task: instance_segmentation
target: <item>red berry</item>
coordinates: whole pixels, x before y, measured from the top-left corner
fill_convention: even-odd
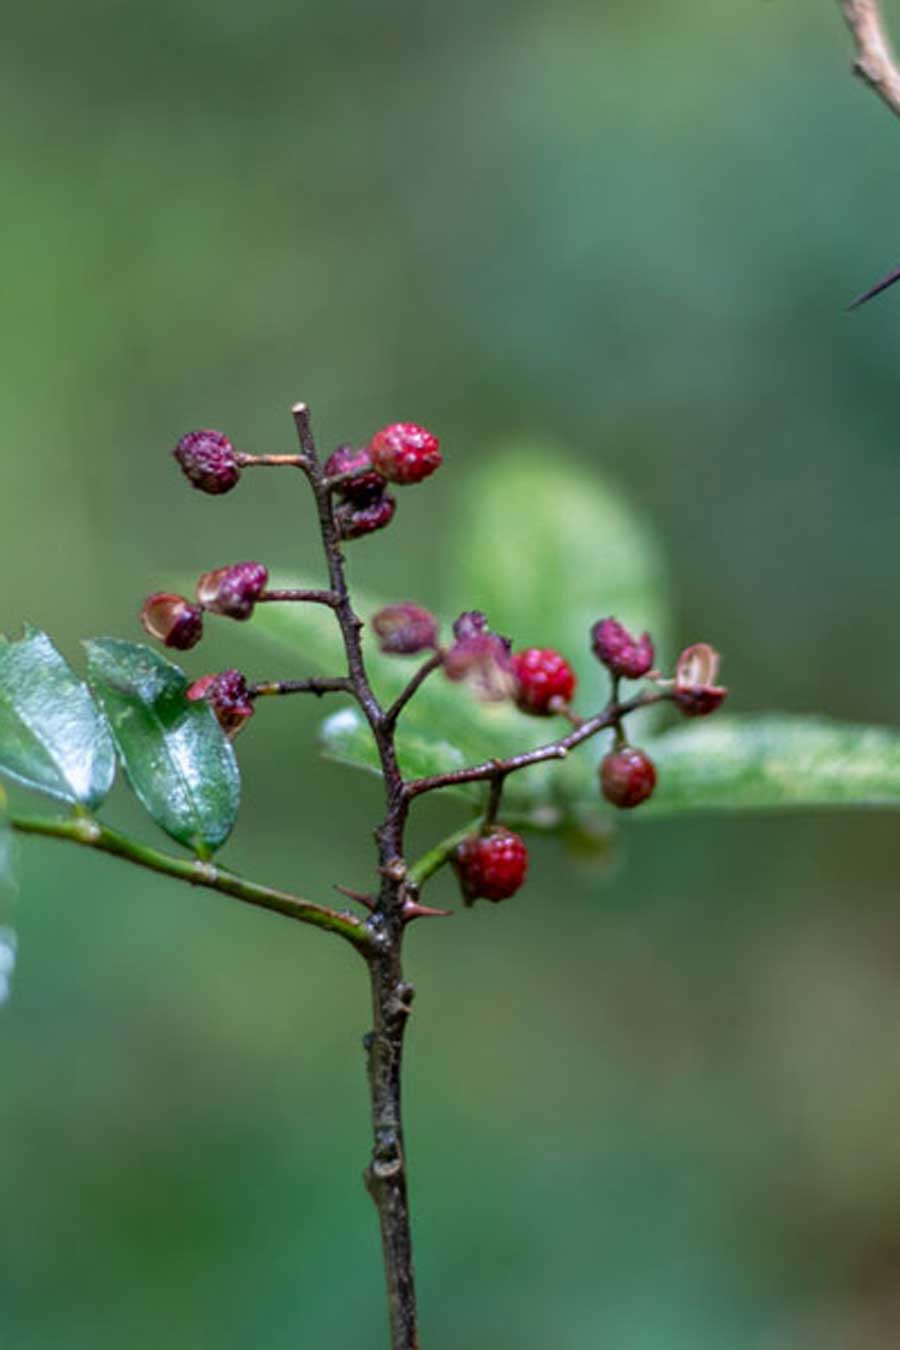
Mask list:
[[[334,515],[341,539],[353,539],[384,528],[390,524],[396,509],[396,500],[389,494],[380,490],[377,494],[370,494],[369,499],[360,503],[349,499],[341,503],[336,509]]]
[[[200,641],[203,630],[202,611],[182,596],[169,593],[154,593],[145,601],[140,614],[140,620],[147,633],[168,647],[187,651]]]
[[[513,671],[517,681],[516,702],[521,711],[536,715],[552,715],[551,703],[557,699],[569,704],[574,692],[577,681],[574,671],[562,655],[553,649],[529,648],[513,654]]]
[[[372,462],[369,450],[365,447],[355,450],[351,445],[342,445],[337,448],[325,462],[324,471],[326,477],[334,477],[355,471],[356,477],[336,489],[343,499],[353,501],[367,501],[371,499],[371,494],[384,492],[384,478],[373,469],[369,472],[361,472],[367,468],[371,469]]]
[[[466,903],[470,904],[480,897],[496,903],[512,896],[524,883],[528,866],[528,853],[525,843],[519,835],[503,828],[498,828],[488,835],[473,835],[464,840],[457,848],[454,861]]]
[[[372,438],[369,448],[373,465],[385,479],[398,484],[418,483],[434,472],[442,462],[438,439],[421,426],[409,423],[395,423],[381,430]]]
[[[638,638],[633,637],[621,623],[610,617],[598,621],[591,630],[592,647],[596,656],[610,671],[612,675],[634,679],[639,679],[652,669],[654,658],[654,648],[649,633],[645,632]]]
[[[415,654],[435,647],[438,635],[438,625],[435,616],[416,604],[406,602],[384,607],[373,616],[372,626],[377,636],[380,651],[390,654],[404,655]]]
[[[237,483],[240,477],[240,469],[235,451],[231,443],[223,433],[213,430],[205,429],[189,433],[180,439],[173,452],[183,471],[193,486],[202,491],[217,495],[230,491]]]
[[[600,778],[602,794],[611,803],[619,808],[630,809],[639,805],[652,795],[657,779],[655,767],[651,759],[642,751],[634,747],[624,746],[607,754],[600,764]]]
[[[268,579],[268,569],[261,563],[249,561],[225,566],[203,574],[198,581],[196,591],[197,599],[202,607],[215,613],[238,620],[245,620],[249,618],[260,595],[265,589]]]
[[[232,739],[254,713],[254,707],[244,676],[239,670],[231,669],[215,674],[209,674],[192,683],[186,692],[186,697],[192,701],[204,700],[208,701],[218,721],[228,736]]]

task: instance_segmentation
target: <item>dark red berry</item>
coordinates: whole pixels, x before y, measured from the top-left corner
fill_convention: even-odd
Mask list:
[[[140,614],[140,620],[147,633],[168,647],[187,651],[201,640],[203,629],[202,611],[180,595],[168,593],[156,593],[146,598]]]
[[[600,779],[602,794],[608,801],[619,808],[630,809],[639,805],[652,795],[657,779],[655,767],[651,759],[642,751],[634,747],[624,746],[607,754],[600,764]]]
[[[377,636],[379,646],[382,652],[399,655],[416,654],[435,647],[438,635],[438,622],[432,614],[416,604],[405,602],[382,608],[372,619],[372,626]]]
[[[464,840],[455,851],[454,863],[466,903],[471,905],[478,897],[495,902],[510,898],[525,882],[528,866],[528,853],[525,843],[519,835],[502,827],[486,835],[473,835]]]
[[[599,620],[591,630],[592,647],[595,654],[614,676],[635,679],[641,678],[652,669],[654,661],[654,647],[649,633],[645,632],[638,638],[633,637],[625,627],[612,617]]]
[[[193,486],[204,492],[217,495],[230,491],[237,483],[240,477],[240,469],[235,451],[231,443],[223,433],[213,430],[205,429],[189,433],[180,439],[173,452],[183,471]]]
[[[385,479],[398,484],[418,483],[434,472],[443,463],[438,439],[421,426],[409,423],[395,423],[381,430],[372,438],[369,448],[373,465]]]
[[[717,710],[727,696],[727,689],[716,684],[720,658],[718,653],[709,644],[701,643],[685,649],[680,655],[676,669],[674,695],[674,702],[686,716],[706,716]]]
[[[555,709],[550,706],[556,699],[567,705],[573,696],[577,681],[574,671],[562,655],[553,649],[529,648],[512,655],[513,671],[517,681],[516,702],[520,710],[535,715],[551,715]]]
[[[244,676],[239,670],[231,669],[215,674],[208,674],[195,681],[186,692],[186,697],[192,701],[204,700],[208,702],[221,726],[231,739],[239,732],[255,711]]]
[[[337,448],[325,462],[324,471],[327,478],[354,472],[355,477],[340,486],[337,490],[342,498],[352,501],[370,501],[372,494],[381,493],[384,488],[384,479],[378,472],[371,468],[372,461],[368,448],[355,449],[349,445],[342,445]],[[372,472],[363,472],[369,468]]]
[[[475,695],[483,701],[494,702],[506,700],[514,696],[517,684],[507,641],[494,633],[477,631],[474,635],[458,639],[445,654],[443,666],[445,675],[453,682],[466,681]]]
[[[369,500],[361,502],[346,500],[338,505],[334,514],[340,537],[346,540],[360,537],[386,527],[392,521],[396,508],[396,500],[389,494],[380,490],[378,494],[371,495]]]
[[[268,569],[261,563],[249,561],[225,566],[203,574],[198,581],[196,591],[197,599],[202,607],[215,613],[238,620],[245,620],[249,618],[260,595],[265,589],[268,579]]]

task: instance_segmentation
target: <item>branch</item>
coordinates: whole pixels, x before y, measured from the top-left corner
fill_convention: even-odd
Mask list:
[[[257,683],[248,685],[248,693],[251,698],[299,693],[312,693],[319,696],[329,692],[354,692],[351,683],[347,677],[311,677],[302,679],[292,679]]]
[[[839,0],[844,17],[856,44],[856,56],[853,67],[854,71],[882,100],[896,115],[900,117],[900,73],[888,39],[881,13],[880,0]]]
[[[337,605],[337,597],[332,591],[317,589],[283,589],[265,589],[256,599],[256,603],[267,602],[299,602],[318,603],[333,608]]]
[[[357,918],[302,899],[291,894],[243,879],[206,861],[183,859],[169,855],[126,837],[94,820],[83,817],[70,820],[18,817],[10,818],[11,827],[24,834],[34,834],[67,841],[121,858],[140,866],[232,897],[254,906],[269,910],[342,936],[364,953],[371,945],[371,938],[363,922]]]
[[[602,712],[584,721],[564,737],[530,751],[503,760],[493,759],[471,767],[406,782],[404,790],[408,800],[430,791],[471,782],[483,781],[500,782],[510,774],[549,760],[565,758],[572,749],[605,729],[618,725],[624,717],[640,708],[652,705],[672,697],[668,690],[655,690],[637,696],[627,702],[612,704]]]
[[[401,712],[431,673],[440,668],[444,661],[446,654],[442,651],[438,651],[425,662],[416,672],[384,715],[384,723],[386,727],[391,728],[395,726]]]

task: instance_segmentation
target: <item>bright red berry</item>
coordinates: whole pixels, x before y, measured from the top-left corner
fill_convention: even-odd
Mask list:
[[[706,643],[700,643],[686,649],[681,653],[676,667],[674,701],[685,716],[706,716],[717,710],[727,696],[727,689],[716,684],[720,659],[718,652]]]
[[[529,648],[512,655],[513,671],[517,681],[516,702],[521,711],[536,715],[552,715],[554,709],[550,706],[556,699],[566,704],[571,701],[577,681],[574,671],[562,655],[553,649]]]
[[[384,479],[372,466],[371,456],[368,449],[364,447],[357,450],[348,444],[337,447],[324,464],[324,472],[327,478],[354,472],[354,477],[336,490],[344,500],[369,502],[373,493],[382,494],[384,487]],[[372,472],[363,472],[368,468]]]
[[[471,835],[457,847],[454,863],[466,903],[470,905],[479,897],[497,903],[510,897],[521,887],[526,877],[528,865],[528,853],[525,843],[518,834],[499,827],[488,835]]]
[[[201,640],[203,629],[202,611],[180,595],[168,593],[155,593],[146,599],[140,614],[140,620],[147,633],[168,647],[187,651]]]
[[[249,618],[259,597],[265,589],[268,579],[268,569],[261,563],[249,561],[225,566],[206,573],[199,578],[196,589],[197,600],[202,607],[214,613],[238,620],[245,620]]]
[[[416,654],[435,647],[438,635],[438,623],[433,614],[413,603],[405,602],[384,607],[373,616],[372,626],[377,636],[380,650],[388,654],[405,655]]]
[[[627,745],[606,754],[600,765],[600,779],[602,794],[611,804],[624,809],[630,809],[639,805],[652,795],[657,779],[655,767],[651,759],[641,750]]]
[[[173,452],[183,471],[193,486],[202,491],[216,495],[230,491],[237,483],[240,477],[240,468],[234,447],[224,434],[215,430],[205,429],[189,433],[180,439]]]
[[[654,648],[649,633],[645,632],[638,638],[633,637],[626,628],[612,617],[599,620],[591,630],[592,647],[595,654],[614,676],[636,679],[640,678],[652,670],[654,659]]]
[[[395,423],[377,432],[370,442],[369,449],[373,465],[385,479],[398,484],[418,483],[434,472],[443,463],[438,439],[421,426],[409,423]]]
[[[350,539],[357,538],[386,527],[392,521],[396,508],[396,502],[393,496],[381,490],[376,494],[369,494],[369,499],[359,502],[348,499],[339,504],[334,514],[341,539]]]
[[[231,669],[215,674],[209,674],[192,683],[186,692],[186,697],[192,701],[206,700],[210,705],[218,721],[228,736],[232,739],[254,713],[254,707],[244,675],[239,670]]]

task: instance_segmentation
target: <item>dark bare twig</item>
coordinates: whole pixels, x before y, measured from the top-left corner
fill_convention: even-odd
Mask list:
[[[319,696],[331,692],[353,692],[351,684],[347,677],[312,677],[304,679],[292,679],[257,683],[248,685],[248,695],[252,698],[263,696],[278,696],[299,693],[311,693]]]
[[[331,590],[299,588],[281,589],[266,589],[256,598],[256,603],[271,602],[296,602],[317,603],[334,609],[338,601],[336,596]]]
[[[385,726],[390,729],[394,727],[402,711],[430,674],[440,668],[444,660],[444,651],[438,651],[420,666],[407,685],[384,715]]]

